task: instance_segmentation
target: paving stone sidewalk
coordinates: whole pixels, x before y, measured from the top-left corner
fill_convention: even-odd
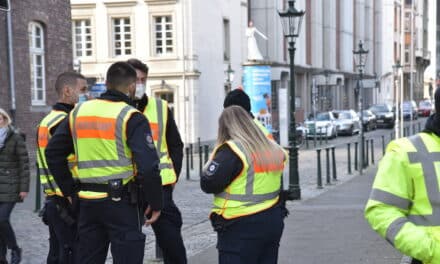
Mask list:
[[[199,185],[198,158],[194,156],[194,170],[191,170],[190,180],[186,180],[185,171],[185,167],[183,168],[180,180],[176,187],[174,195],[176,203],[182,212],[183,218],[183,235],[187,253],[189,257],[196,255],[214,245],[216,241],[216,235],[213,231],[207,217],[211,208],[212,197],[203,193],[200,189]],[[35,202],[35,190],[32,189],[26,202],[17,206],[12,213],[12,223],[16,232],[19,244],[23,249],[23,264],[37,264],[44,263],[48,248],[48,233],[47,228],[33,211]],[[347,151],[344,144],[336,148],[336,164],[338,181],[334,182],[332,180],[332,185],[325,185],[326,170],[325,155],[325,151],[321,152],[322,168],[322,173],[324,189],[316,189],[317,169],[316,150],[301,150],[299,156],[299,171],[302,196],[303,201],[309,199],[329,190],[359,174],[352,168],[353,174],[349,175],[347,172]],[[154,262],[155,256],[155,243],[154,236],[150,228],[144,228],[147,238],[145,249],[145,263]],[[381,155],[381,146],[375,144],[375,161],[377,161]],[[31,188],[35,188],[35,179],[32,179]],[[300,202],[289,202],[293,205]],[[353,161],[353,149],[352,151],[352,163]],[[111,263],[110,256],[108,262]]]

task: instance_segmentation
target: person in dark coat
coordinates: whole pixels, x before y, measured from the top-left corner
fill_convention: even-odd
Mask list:
[[[21,260],[21,250],[17,243],[15,235],[10,222],[10,218],[11,212],[17,202],[22,202],[27,195],[29,190],[29,159],[23,135],[19,134],[11,125],[11,119],[5,110],[0,108],[0,264],[8,263],[6,259],[7,248],[11,249],[11,257],[10,264],[18,264]]]

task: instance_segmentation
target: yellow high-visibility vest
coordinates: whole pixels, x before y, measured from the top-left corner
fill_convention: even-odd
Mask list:
[[[139,111],[124,102],[114,102],[100,99],[96,99],[79,104],[72,110],[69,116],[70,127],[76,155],[76,160],[78,168],[78,179],[80,183],[107,184],[109,180],[122,179],[124,185],[133,179],[134,175],[134,168],[132,160],[132,153],[127,144],[126,132],[127,122],[132,115]],[[79,197],[89,199],[103,198],[107,197],[107,193],[87,191],[79,191]]]
[[[45,150],[48,143],[52,135],[50,133],[51,129],[59,124],[68,114],[64,111],[52,110],[49,114],[44,117],[40,123],[37,129],[38,133],[37,144],[37,152],[36,154],[37,158],[38,170],[40,177],[40,181],[43,188],[44,193],[49,196],[55,195],[64,196],[54,180],[53,176],[49,171],[45,155]],[[77,172],[76,167],[74,163],[75,158],[73,154],[68,157],[69,162],[69,166],[71,170],[73,177],[77,177]]]
[[[266,137],[267,138],[271,140],[274,140],[273,136],[265,126],[259,121],[255,118],[253,120],[254,122],[264,134]]]
[[[280,162],[276,164],[272,164],[266,168],[254,163],[251,157],[247,156],[241,144],[230,140],[225,143],[229,146],[232,150],[241,160],[243,164],[243,168],[241,172],[227,188],[222,192],[214,195],[213,207],[211,212],[222,216],[226,219],[236,218],[242,216],[254,214],[272,207],[278,201],[281,188],[281,178],[284,165],[285,156],[280,156]],[[218,146],[212,154],[215,155],[220,146]],[[285,155],[281,151],[279,155]]]
[[[168,109],[167,102],[159,98],[149,98],[148,103],[144,111],[144,115],[146,116],[149,122],[152,133],[153,140],[160,160],[159,168],[163,186],[175,183],[177,180],[177,178],[172,161],[170,157],[166,140],[166,126],[168,118]]]
[[[426,264],[440,263],[440,173],[440,137],[432,133],[419,133],[408,138],[402,138],[392,141],[387,147],[386,152],[379,165],[368,203],[365,209],[365,216],[372,228],[402,253],[417,259]]]

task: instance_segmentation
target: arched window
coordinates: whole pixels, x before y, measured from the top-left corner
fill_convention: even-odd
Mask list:
[[[45,65],[44,30],[43,26],[39,23],[35,22],[31,22],[28,27],[29,45],[30,67],[31,91],[31,95],[32,105],[45,105],[46,97],[45,69]]]

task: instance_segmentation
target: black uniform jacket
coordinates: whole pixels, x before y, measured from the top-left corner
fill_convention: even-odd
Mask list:
[[[181,171],[183,158],[183,149],[184,145],[181,139],[180,134],[174,119],[172,111],[168,107],[168,117],[166,125],[166,135],[165,135],[169,153],[178,180]],[[144,96],[139,100],[135,102],[136,107],[139,111],[143,112],[148,104],[148,100],[149,100],[148,96],[144,94]]]
[[[243,163],[239,157],[234,153],[228,145],[224,144],[217,151],[212,161],[208,163],[203,171],[200,182],[202,190],[207,193],[211,193],[215,194],[220,193],[225,190],[227,186],[231,184],[234,179],[239,175],[243,168]]]
[[[145,116],[140,113],[134,113],[127,122],[127,144],[132,152],[134,161],[138,168],[137,180],[143,182],[144,192],[144,198],[155,212],[162,209],[162,193],[160,172],[158,168],[159,160],[155,148],[148,140],[151,136],[151,132],[149,124]],[[69,154],[74,153],[74,147],[71,132],[69,126],[68,118],[62,121],[49,143],[46,149],[46,157],[49,168],[56,182],[65,196],[73,196],[78,190],[68,167],[67,158]],[[122,101],[129,104],[130,100],[126,95],[117,91],[109,90],[101,95],[100,99],[108,100],[117,102]]]
[[[52,109],[58,111],[62,111],[68,114],[74,107],[74,105],[72,105],[64,103],[57,102],[55,105],[53,105]],[[53,135],[58,127],[60,123],[59,122],[56,126],[52,127],[51,131],[50,129],[50,134]]]

